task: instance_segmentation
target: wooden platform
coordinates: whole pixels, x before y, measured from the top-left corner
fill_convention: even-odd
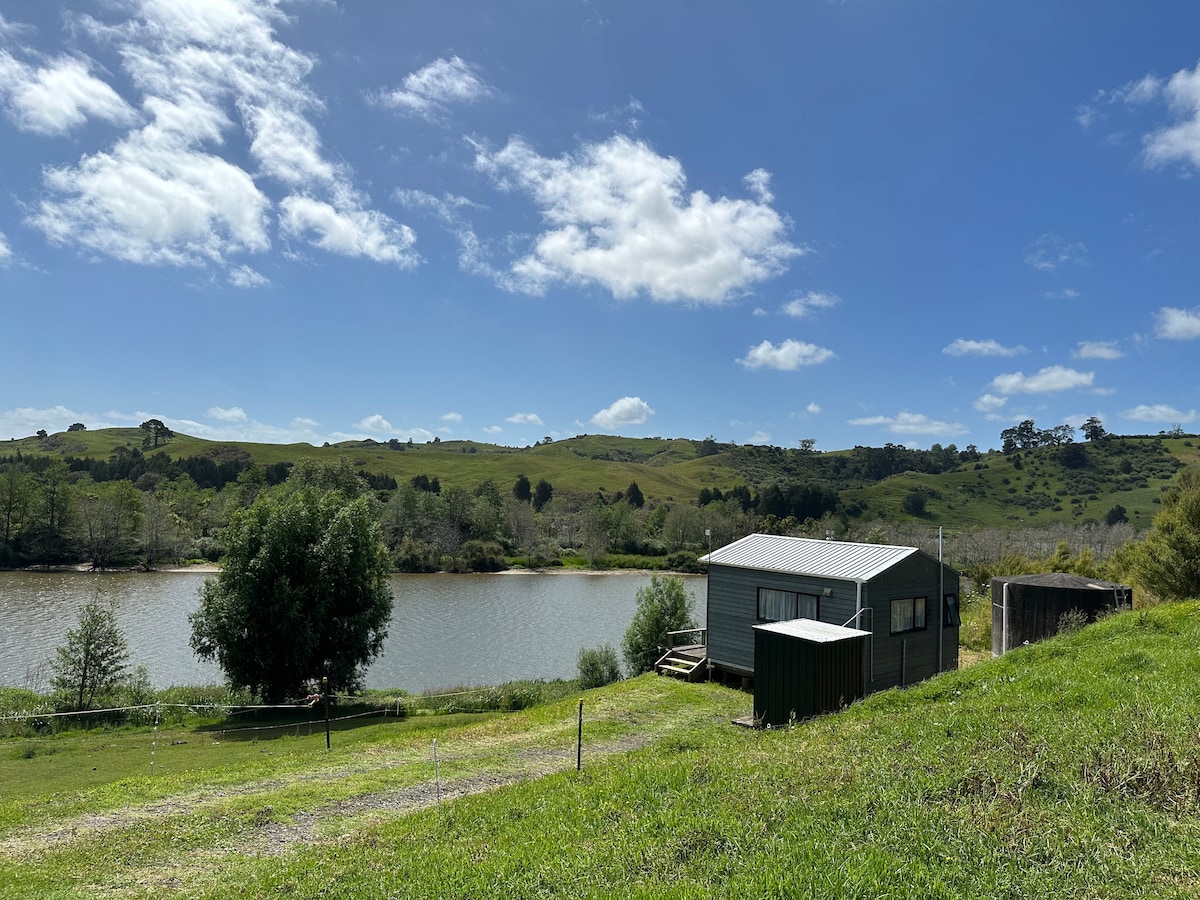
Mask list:
[[[690,644],[668,649],[655,664],[656,673],[682,678],[691,681],[698,681],[707,675],[707,649],[705,644]]]

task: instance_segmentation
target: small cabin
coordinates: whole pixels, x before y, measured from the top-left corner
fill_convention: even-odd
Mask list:
[[[755,626],[804,619],[867,631],[862,663],[864,693],[910,684],[958,667],[960,573],[917,548],[752,533],[701,558],[708,563],[706,654],[714,674],[742,678],[747,685],[756,675]]]

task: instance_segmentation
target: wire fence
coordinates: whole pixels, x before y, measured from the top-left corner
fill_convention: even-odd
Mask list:
[[[72,711],[0,711],[0,741],[26,759],[65,752],[85,766],[98,761],[98,754],[116,753],[117,767],[131,774],[148,764],[149,774],[189,770],[219,744],[244,741],[248,744],[280,738],[312,738],[324,733],[328,750],[331,736],[368,719],[389,720],[398,724],[418,713],[409,703],[439,704],[458,713],[513,713],[518,709],[497,709],[480,701],[495,696],[495,689],[470,689],[434,694],[400,696],[366,709],[326,714],[323,696],[287,704],[151,703]],[[584,738],[584,700],[579,700],[573,745],[513,747],[512,757],[499,768],[516,772],[551,770],[582,766]],[[433,787],[440,805],[443,785],[439,771],[439,741],[432,739]],[[329,700],[362,705],[363,698],[330,694]],[[473,756],[457,752],[448,758],[443,752],[440,760],[460,764]],[[479,761],[494,763],[496,747],[478,755]],[[430,721],[442,713],[425,707],[421,720]],[[140,715],[146,724],[132,728],[122,727]],[[243,717],[264,716],[269,720],[261,723],[242,722]],[[185,752],[186,759],[173,753],[177,747]],[[81,751],[86,752],[86,762],[75,755]]]

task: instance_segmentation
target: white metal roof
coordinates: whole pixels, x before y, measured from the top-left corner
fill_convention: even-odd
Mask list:
[[[783,573],[864,582],[889,569],[920,550],[912,547],[844,542],[775,535],[752,534],[701,557],[701,561],[716,565],[764,570]]]
[[[802,618],[800,619],[752,625],[755,630],[762,630],[800,639],[813,643],[829,643],[861,636],[870,636],[870,632],[815,620]]]

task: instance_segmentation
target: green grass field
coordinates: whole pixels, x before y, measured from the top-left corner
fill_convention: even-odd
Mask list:
[[[840,713],[775,731],[748,731],[729,723],[752,708],[751,695],[714,685],[689,685],[649,675],[584,694],[583,771],[575,773],[576,697],[515,713],[468,717],[418,716],[341,729],[327,753],[322,730],[224,733],[210,727],[7,739],[0,747],[0,897],[794,897],[1165,898],[1200,897],[1200,606],[1193,603],[1134,611],[906,690],[880,693]],[[438,739],[438,779],[434,780],[433,739]]]

